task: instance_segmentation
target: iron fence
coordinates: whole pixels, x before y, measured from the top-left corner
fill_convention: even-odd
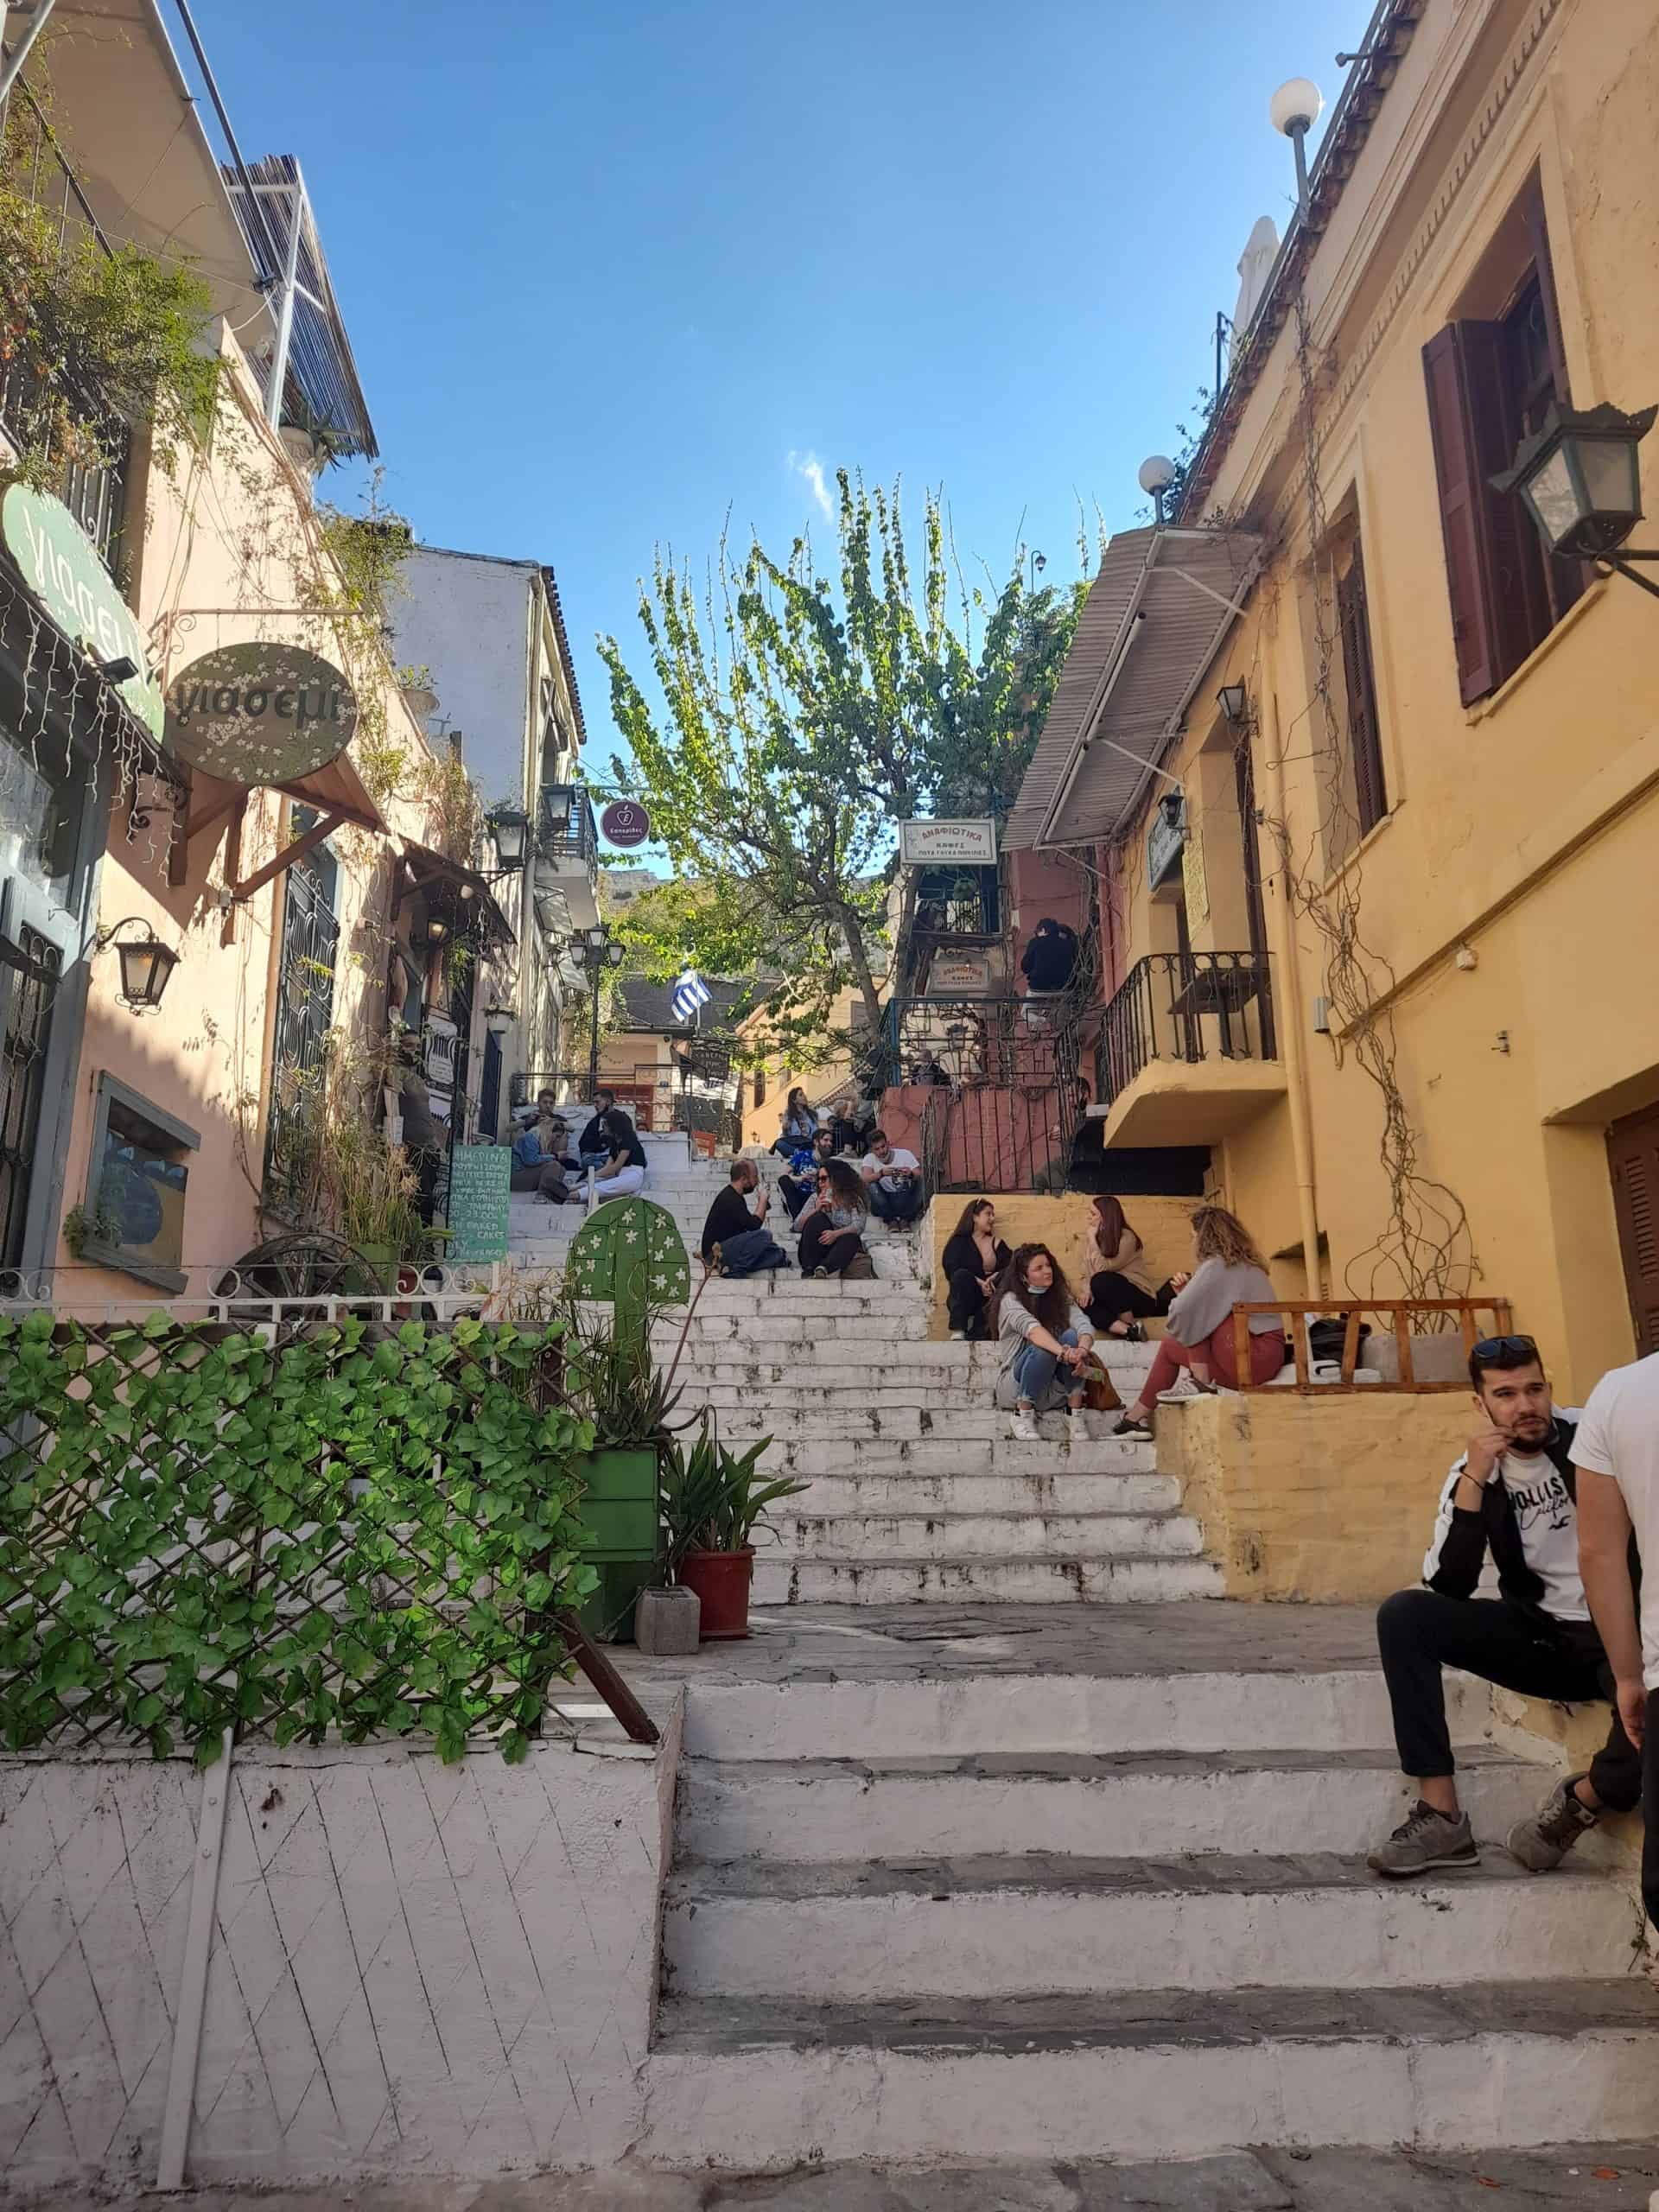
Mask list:
[[[1205,951],[1147,956],[1136,963],[1105,1010],[1096,1058],[1096,1087],[1102,1102],[1111,1101],[1155,1059],[1197,1064],[1210,1058],[1270,1061],[1277,1058],[1269,956],[1252,951]]]

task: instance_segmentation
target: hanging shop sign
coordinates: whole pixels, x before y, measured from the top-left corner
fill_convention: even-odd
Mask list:
[[[993,818],[978,819],[909,820],[900,823],[900,859],[906,863],[920,864],[955,862],[993,866],[997,859],[996,824]]]
[[[650,817],[645,806],[636,800],[622,799],[612,803],[606,807],[601,817],[601,832],[607,842],[621,849],[635,849],[648,841],[651,832]]]
[[[158,738],[162,733],[166,709],[161,687],[150,672],[146,637],[103,563],[92,543],[62,502],[19,482],[8,486],[0,506],[0,531],[30,591],[58,627],[85,647],[100,665],[128,658],[140,672],[115,685],[130,710]]]
[[[329,765],[345,751],[356,727],[359,703],[348,678],[319,655],[290,642],[256,641],[223,646],[193,663],[167,687],[166,741],[179,760],[195,770],[245,787],[289,782]]]

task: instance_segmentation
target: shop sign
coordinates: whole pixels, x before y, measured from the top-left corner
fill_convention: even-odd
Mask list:
[[[197,659],[168,685],[166,696],[168,742],[175,757],[189,767],[245,787],[284,784],[321,769],[337,759],[350,742],[359,716],[356,694],[347,677],[318,654],[289,642],[255,641],[227,645]]]
[[[980,819],[909,820],[900,823],[900,860],[908,864],[958,863],[992,866],[997,860],[996,823],[993,818]]]
[[[446,1223],[451,1232],[445,1255],[448,1261],[475,1263],[505,1260],[508,1253],[512,1151],[508,1145],[457,1145],[451,1156]]]
[[[99,664],[130,658],[141,672],[116,686],[130,711],[159,738],[166,710],[161,687],[149,671],[148,642],[132,612],[120,594],[92,542],[61,501],[14,482],[0,504],[0,531],[30,591],[59,628],[83,645]]]
[[[930,997],[954,996],[974,997],[989,995],[991,982],[989,957],[982,953],[936,958],[929,968],[925,995]]]
[[[1171,810],[1160,804],[1154,807],[1147,835],[1147,851],[1149,888],[1156,890],[1180,868],[1185,836],[1185,811],[1184,801],[1171,820]]]
[[[600,824],[601,834],[609,844],[623,849],[634,849],[647,842],[651,833],[650,817],[645,806],[636,800],[624,799],[612,802],[603,810]]]

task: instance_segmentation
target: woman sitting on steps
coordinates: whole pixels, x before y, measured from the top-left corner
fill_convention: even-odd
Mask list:
[[[986,1324],[996,1281],[1010,1262],[1009,1247],[995,1235],[995,1205],[991,1199],[969,1200],[943,1252],[941,1265],[947,1283],[950,1330],[952,1338],[982,1338],[988,1333]]]
[[[1038,1415],[1064,1401],[1069,1415],[1079,1414],[1085,1401],[1084,1375],[1095,1335],[1087,1316],[1076,1304],[1063,1271],[1046,1245],[1030,1243],[1017,1249],[1000,1281],[994,1327],[999,1344],[999,1370],[995,1391],[997,1405],[1015,1409],[1012,1433],[1015,1440],[1039,1441]]]
[[[849,1162],[832,1159],[819,1168],[817,1197],[799,1216],[799,1258],[802,1274],[810,1276],[840,1275],[844,1279],[869,1279],[874,1271],[861,1235],[868,1216],[868,1203],[861,1177]]]
[[[1192,1216],[1195,1272],[1168,1308],[1166,1329],[1140,1396],[1114,1427],[1115,1436],[1139,1440],[1151,1439],[1154,1402],[1176,1402],[1215,1391],[1212,1373],[1229,1388],[1238,1385],[1233,1310],[1236,1305],[1270,1302],[1277,1296],[1261,1255],[1246,1230],[1232,1213],[1219,1206],[1205,1205]],[[1281,1314],[1262,1313],[1249,1317],[1250,1379],[1259,1384],[1276,1375],[1284,1364],[1286,1348]]]
[[[1087,1310],[1096,1325],[1112,1337],[1138,1342],[1145,1339],[1144,1320],[1168,1314],[1172,1300],[1189,1279],[1183,1274],[1173,1276],[1155,1291],[1150,1287],[1142,1262],[1145,1246],[1127,1220],[1122,1205],[1116,1196],[1100,1195],[1095,1198],[1095,1245],[1105,1265],[1091,1277]]]

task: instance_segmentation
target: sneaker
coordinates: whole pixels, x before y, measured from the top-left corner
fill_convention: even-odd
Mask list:
[[[1583,1806],[1573,1789],[1579,1777],[1570,1777],[1562,1782],[1535,1813],[1516,1824],[1506,1837],[1508,1850],[1529,1871],[1539,1872],[1554,1869],[1583,1834],[1599,1825],[1599,1814]]]
[[[1435,1869],[1467,1869],[1478,1867],[1479,1855],[1466,1815],[1450,1819],[1420,1799],[1409,1815],[1386,1841],[1369,1855],[1367,1863],[1374,1872],[1393,1877],[1408,1876]]]
[[[1041,1434],[1034,1411],[1031,1407],[1016,1409],[1013,1421],[1011,1434],[1014,1440],[1037,1442],[1041,1441]]]
[[[952,1329],[949,1332],[950,1341],[966,1341],[968,1333],[965,1329]]]
[[[1113,1438],[1128,1440],[1153,1440],[1154,1432],[1151,1422],[1126,1413],[1115,1425],[1110,1433]]]
[[[1157,1395],[1159,1403],[1177,1404],[1217,1394],[1216,1385],[1198,1382],[1190,1372],[1184,1370],[1177,1382]]]

